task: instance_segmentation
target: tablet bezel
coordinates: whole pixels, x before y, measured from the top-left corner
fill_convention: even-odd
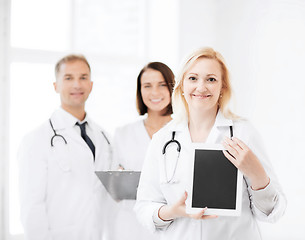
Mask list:
[[[223,146],[220,144],[210,144],[204,143],[206,144],[193,143],[192,148],[192,168],[190,174],[188,178],[187,186],[188,192],[188,197],[186,203],[186,212],[189,214],[195,214],[204,208],[202,208],[192,207],[193,185],[194,173],[195,155],[195,151],[196,149],[203,150],[224,150]],[[236,201],[236,209],[223,209],[209,208],[205,211],[204,215],[208,215],[229,216],[238,216],[241,214],[242,202],[242,194],[243,180],[243,176],[242,172],[237,169],[237,178]]]

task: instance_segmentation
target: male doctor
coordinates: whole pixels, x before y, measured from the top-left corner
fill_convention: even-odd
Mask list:
[[[93,83],[90,78],[90,67],[85,57],[81,55],[68,55],[60,60],[55,66],[56,80],[54,87],[56,92],[60,95],[61,105],[44,124],[26,136],[22,142],[18,156],[20,164],[20,170],[21,218],[25,233],[25,239],[30,240],[101,240],[106,235],[104,227],[110,202],[110,198],[94,173],[97,170],[106,170],[110,168],[111,148],[103,130],[92,121],[85,112],[85,103],[92,89]]]

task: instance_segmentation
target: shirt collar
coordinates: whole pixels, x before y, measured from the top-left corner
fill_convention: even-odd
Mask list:
[[[214,126],[215,125],[217,127],[233,126],[233,122],[232,119],[229,119],[225,117],[221,111],[218,111],[215,122]]]
[[[77,122],[80,124],[82,124],[86,122],[89,124],[88,120],[89,121],[88,115],[86,112],[85,118],[81,121],[78,120],[80,119],[76,119],[76,123]]]
[[[231,119],[226,118],[221,111],[218,111],[214,125],[214,127],[220,127],[233,126],[233,120]],[[183,120],[179,122],[172,120],[173,123],[171,128],[173,132],[174,131],[182,131],[188,128],[188,122],[187,120]]]
[[[74,127],[76,123],[77,122],[82,123],[86,121],[87,121],[90,126],[90,120],[87,113],[84,120],[80,122],[78,119],[68,112],[63,109],[64,108],[60,108],[54,112],[51,117],[53,124],[55,130],[66,129],[64,128]]]

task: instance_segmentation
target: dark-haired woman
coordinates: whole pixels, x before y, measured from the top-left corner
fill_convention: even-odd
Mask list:
[[[144,117],[137,121],[126,125],[117,129],[114,136],[114,168],[123,168],[127,170],[141,171],[147,149],[153,134],[155,133],[170,121],[172,112],[171,97],[174,84],[174,74],[168,66],[160,62],[151,62],[144,67],[140,72],[137,79],[137,109],[140,115],[144,115]],[[124,200],[119,203],[119,211],[115,223],[114,239],[130,239],[130,235],[135,240],[141,240],[158,239],[158,235],[148,232],[138,221],[133,210],[135,200]]]

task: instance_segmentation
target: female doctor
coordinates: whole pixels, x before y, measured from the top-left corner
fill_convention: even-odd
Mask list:
[[[128,170],[141,171],[148,146],[151,140],[152,135],[171,120],[172,109],[171,102],[171,97],[174,85],[174,74],[168,66],[160,62],[149,62],[140,72],[137,79],[137,109],[140,115],[145,115],[145,117],[121,127],[116,130],[113,141],[114,149],[113,155],[114,157],[114,168],[117,169],[120,167]],[[138,223],[133,209],[135,202],[134,200],[124,200],[119,203],[119,211],[115,222],[112,226],[114,230],[111,238],[120,240],[129,239],[131,234],[133,239],[137,240],[147,239],[158,239],[157,235],[151,233]]]
[[[231,95],[231,89],[228,71],[222,56],[211,48],[204,48],[196,51],[187,60],[177,81],[173,94],[174,120],[154,135],[148,150],[142,171],[137,197],[137,202],[135,208],[138,217],[143,224],[153,231],[162,231],[162,239],[225,240],[258,240],[262,238],[256,220],[275,222],[283,215],[286,205],[286,200],[261,143],[261,139],[252,125],[247,121],[239,118],[230,112],[228,105]],[[187,177],[191,168],[192,143],[222,143],[224,147],[230,154],[224,151],[224,155],[244,174],[242,197],[242,211],[241,216],[235,217],[204,215],[206,208],[195,214],[187,214],[185,210],[185,202],[188,196],[186,190]],[[167,146],[165,154],[163,149],[165,144],[173,138],[180,143],[181,149],[180,154],[177,153],[177,144],[172,143]],[[231,125],[233,129],[233,139],[229,138]]]

